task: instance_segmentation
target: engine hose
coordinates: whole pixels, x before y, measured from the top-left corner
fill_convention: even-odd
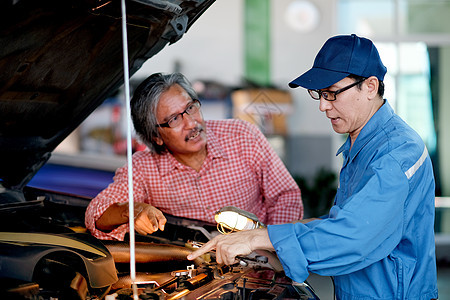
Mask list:
[[[135,249],[136,263],[149,263],[156,262],[179,261],[185,261],[187,260],[186,256],[194,251],[184,247],[173,245],[156,244],[141,242],[135,242]],[[101,241],[110,252],[113,257],[115,263],[130,263],[130,247],[127,242],[113,241],[106,241]],[[196,267],[205,261],[199,257],[192,261],[192,262]]]

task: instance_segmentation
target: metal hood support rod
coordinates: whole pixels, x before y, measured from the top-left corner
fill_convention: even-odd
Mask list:
[[[130,275],[134,300],[138,300],[136,280],[135,246],[134,217],[134,200],[133,193],[132,162],[132,152],[131,129],[131,117],[130,98],[129,75],[128,52],[128,47],[126,9],[125,0],[121,0],[122,20],[122,34],[123,56],[123,64],[126,105],[127,119],[127,154],[128,176],[129,211],[129,225],[130,247]]]

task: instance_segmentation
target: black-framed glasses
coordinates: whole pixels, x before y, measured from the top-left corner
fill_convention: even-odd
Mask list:
[[[364,78],[340,89],[335,91],[322,90],[312,89],[308,89],[308,92],[311,97],[315,100],[319,100],[322,96],[325,100],[332,101],[336,100],[336,95],[345,91],[361,83],[367,79],[368,78]]]
[[[160,127],[164,127],[173,128],[179,126],[182,122],[184,113],[185,114],[189,115],[193,115],[195,114],[200,110],[201,104],[199,100],[198,99],[194,99],[191,103],[190,102],[184,111],[173,116],[166,122],[165,123],[157,124]]]

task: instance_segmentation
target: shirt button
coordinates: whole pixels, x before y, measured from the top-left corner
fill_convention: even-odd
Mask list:
[[[211,209],[210,206],[206,206],[206,209],[209,210]]]

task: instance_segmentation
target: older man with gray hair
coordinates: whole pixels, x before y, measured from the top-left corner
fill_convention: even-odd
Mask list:
[[[214,213],[226,206],[234,206],[254,214],[265,224],[278,224],[301,219],[303,215],[303,207],[299,188],[267,140],[258,128],[250,123],[235,119],[225,120],[204,120],[201,111],[201,103],[188,80],[181,73],[167,74],[156,73],[152,75],[142,82],[136,90],[131,101],[132,117],[136,132],[148,147],[145,151],[135,152],[132,161],[134,186],[135,228],[138,233],[150,234],[158,230],[163,230],[166,222],[165,214],[199,220],[214,224]],[[85,221],[87,227],[93,235],[101,239],[115,239],[122,240],[128,229],[128,184],[127,167],[125,166],[116,171],[114,182],[93,199],[87,209]]]

